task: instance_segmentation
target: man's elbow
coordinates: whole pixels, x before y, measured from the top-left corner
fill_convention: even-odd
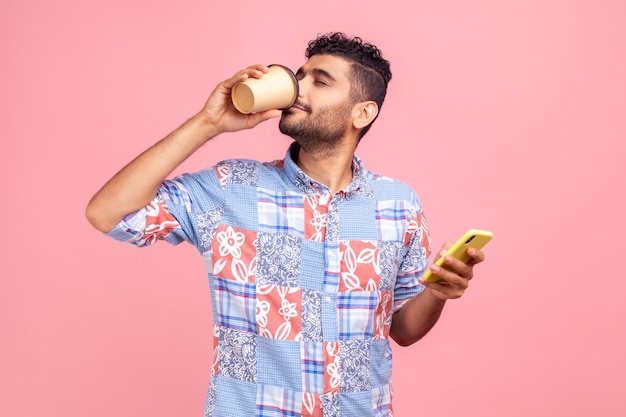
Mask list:
[[[90,201],[85,210],[85,215],[87,219],[92,226],[99,231],[103,233],[107,233],[111,231],[116,226],[117,222],[113,222],[107,218],[101,210],[99,210],[97,206]]]
[[[423,336],[424,335],[415,335],[397,334],[397,332],[390,331],[390,336],[399,346],[403,347],[407,347],[415,343],[420,340]]]

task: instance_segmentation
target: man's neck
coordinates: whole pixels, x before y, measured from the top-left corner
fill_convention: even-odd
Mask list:
[[[352,165],[354,153],[353,149],[348,150],[338,149],[330,155],[318,155],[309,153],[299,147],[297,156],[294,159],[296,163],[308,176],[330,188],[332,195],[345,188],[351,183],[353,176],[353,172]]]

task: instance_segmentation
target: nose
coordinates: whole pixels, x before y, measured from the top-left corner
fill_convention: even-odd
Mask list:
[[[298,83],[298,97],[307,97],[308,92],[313,85],[315,79],[310,74],[302,72],[297,75],[296,79]]]
[[[304,97],[306,93],[307,86],[304,78],[297,80],[298,84],[298,97]]]

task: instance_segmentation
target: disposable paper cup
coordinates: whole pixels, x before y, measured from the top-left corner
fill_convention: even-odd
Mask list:
[[[278,109],[283,110],[292,106],[296,101],[298,94],[298,82],[293,72],[285,66],[275,64],[269,66],[269,71],[260,78],[249,78],[245,81],[236,84],[233,88],[231,94],[232,101],[236,109],[240,112],[246,114],[273,109]]]

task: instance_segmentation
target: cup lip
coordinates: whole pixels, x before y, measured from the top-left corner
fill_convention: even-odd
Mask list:
[[[294,96],[291,102],[288,106],[281,108],[277,109],[280,110],[286,110],[290,108],[295,102],[296,101],[299,94],[299,84],[297,79],[295,75],[291,69],[284,65],[278,64],[271,64],[267,66],[269,67],[276,66],[283,68],[290,76],[295,88],[294,89],[295,91]]]

